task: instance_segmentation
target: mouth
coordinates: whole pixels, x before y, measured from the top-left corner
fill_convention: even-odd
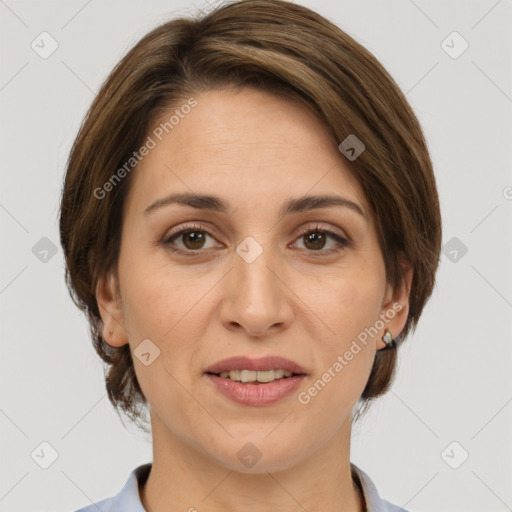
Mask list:
[[[261,370],[257,371],[244,369],[240,370],[238,369],[216,373],[210,372],[206,372],[207,374],[228,379],[240,383],[264,384],[300,375],[306,375],[303,373],[296,373],[280,368],[279,369]]]
[[[288,396],[298,389],[308,374],[305,369],[296,362],[277,356],[269,356],[261,358],[252,358],[245,356],[236,356],[218,362],[206,369],[205,374],[221,394],[233,401],[246,405],[257,406],[272,404]]]
[[[240,405],[254,407],[270,406],[285,399],[289,399],[303,384],[306,378],[307,373],[292,372],[283,368],[272,368],[268,370],[252,370],[236,368],[232,370],[225,370],[218,372],[207,371],[204,375],[221,396]]]
[[[306,370],[300,365],[294,361],[278,356],[269,356],[257,358],[245,356],[234,356],[217,362],[206,369],[205,373],[215,375],[235,381],[239,382],[248,383],[254,382],[265,383],[298,375],[307,375]]]

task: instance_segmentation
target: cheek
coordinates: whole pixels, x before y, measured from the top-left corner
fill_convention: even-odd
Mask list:
[[[131,337],[138,335],[159,339],[177,322],[182,312],[183,302],[176,298],[184,295],[182,291],[177,290],[164,280],[158,279],[159,275],[155,273],[145,272],[138,275],[135,269],[125,278],[125,296],[123,300],[123,313]]]
[[[317,346],[321,356],[323,372],[317,377],[321,380],[315,386],[319,391],[317,405],[323,407],[352,407],[362,392],[369,376],[375,356],[375,339],[367,334],[368,330],[379,318],[383,276],[379,273],[379,269],[366,264],[364,272],[340,273],[324,283],[324,292],[316,294],[314,306],[322,323],[328,326],[325,336],[317,338]]]
[[[319,293],[313,297],[315,309],[320,319],[329,327],[325,341],[328,348],[337,351],[342,350],[352,342],[361,332],[373,325],[378,318],[380,307],[381,290],[382,286],[379,275],[368,270],[364,273],[356,273],[348,275],[339,274],[328,281],[324,288],[324,292]]]
[[[134,349],[143,340],[149,338],[159,347],[163,361],[168,361],[169,369],[189,367],[188,362],[193,357],[209,317],[207,295],[209,290],[213,288],[218,278],[204,276],[196,278],[187,273],[182,272],[174,266],[158,264],[152,266],[149,258],[142,264],[137,264],[132,260],[126,261],[124,267],[123,314],[129,335],[130,343]]]
[[[172,409],[193,411],[195,406],[190,404],[189,396],[184,393],[180,383],[188,387],[189,372],[202,330],[201,317],[204,313],[200,300],[205,294],[205,290],[189,278],[182,277],[174,268],[171,275],[170,267],[143,265],[134,265],[132,257],[131,261],[126,260],[124,268],[123,313],[129,335],[130,346],[135,355],[133,359],[135,372],[144,394],[152,407],[159,411],[163,403]],[[151,358],[158,354],[148,366],[137,355],[137,348],[142,340],[150,339],[157,346],[158,352],[150,344],[148,350]],[[176,425],[180,422],[173,420]]]
[[[194,286],[185,287],[184,280],[180,278],[180,273],[175,271],[171,272],[171,268],[151,257],[142,250],[133,250],[128,243],[120,258],[119,265],[120,280],[123,284],[123,312],[130,331],[139,332],[143,330],[155,336],[160,337],[176,322],[185,314],[190,289]]]

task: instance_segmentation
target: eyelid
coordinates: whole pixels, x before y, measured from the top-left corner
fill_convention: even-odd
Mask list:
[[[314,222],[311,224],[307,224],[299,233],[299,237],[309,232],[318,230],[319,231],[324,231],[330,233],[346,240],[350,243],[350,238],[345,232],[340,230],[339,228],[333,227],[330,225],[324,225],[319,222]]]
[[[204,224],[199,221],[193,221],[189,224],[190,223],[181,224],[175,228],[173,228],[164,234],[164,238],[169,238],[177,234],[181,234],[184,231],[194,231],[192,230],[204,231],[210,234],[210,232],[219,232],[214,227],[207,224]]]
[[[343,231],[340,232],[339,228],[333,227],[329,225],[324,225],[320,222],[316,221],[312,221],[299,231],[298,236],[303,235],[313,230],[327,231],[337,235],[350,241],[350,237]],[[163,238],[168,239],[175,235],[187,230],[197,230],[204,231],[211,235],[210,230],[214,232],[216,231],[214,227],[197,222],[196,223],[181,225],[177,228],[165,234]]]
[[[206,233],[209,237],[216,238],[209,232],[211,231],[215,232],[215,229],[209,226],[203,225],[199,223],[189,224],[181,225],[177,228],[172,230],[164,235],[162,239],[162,243],[166,244],[170,244],[170,242],[173,238],[178,237],[189,231],[200,231]],[[189,251],[192,252],[198,253],[201,251],[205,252],[205,249],[201,249],[196,251]],[[181,252],[181,248],[176,250]],[[184,252],[187,250],[182,250]]]

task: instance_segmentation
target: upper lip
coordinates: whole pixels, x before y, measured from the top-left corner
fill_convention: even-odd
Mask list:
[[[296,374],[306,374],[306,370],[297,363],[288,359],[278,356],[255,357],[241,356],[233,356],[219,361],[208,367],[204,372],[218,374],[222,372],[234,370],[243,370],[262,371],[274,369],[283,369]]]

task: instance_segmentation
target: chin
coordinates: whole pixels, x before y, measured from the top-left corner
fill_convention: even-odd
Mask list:
[[[220,465],[229,470],[247,474],[265,474],[269,472],[275,472],[287,470],[297,464],[304,455],[303,453],[298,453],[296,449],[296,445],[304,445],[300,442],[294,440],[288,436],[286,439],[275,439],[271,441],[264,438],[267,434],[260,431],[257,435],[231,439],[228,445],[219,447],[216,454],[211,452],[211,444],[206,451],[210,456]]]

